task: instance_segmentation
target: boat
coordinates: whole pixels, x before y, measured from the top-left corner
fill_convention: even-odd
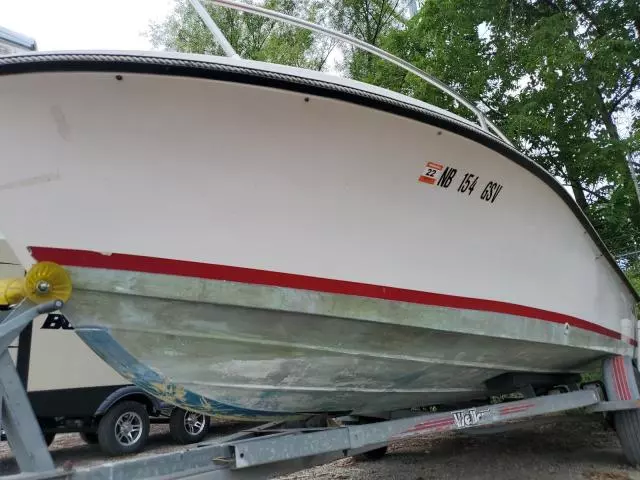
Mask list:
[[[40,52],[0,57],[0,171],[0,229],[26,270],[38,265],[63,268],[74,288],[61,310],[83,340],[113,368],[136,385],[170,403],[214,416],[260,421],[317,413],[361,415],[439,404],[460,404],[504,389],[498,380],[527,374],[549,385],[565,382],[611,355],[635,356],[637,294],[576,202],[557,180],[517,149],[473,103],[404,61],[353,38],[274,11],[229,0],[215,0],[216,4],[293,23],[349,42],[393,62],[445,91],[474,113],[476,121],[385,89],[326,73],[242,59],[218,36],[229,57],[165,52]]]

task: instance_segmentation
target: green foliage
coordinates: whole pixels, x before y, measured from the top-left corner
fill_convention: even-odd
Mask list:
[[[239,55],[244,58],[320,70],[324,67],[329,53],[335,44],[315,37],[312,32],[262,17],[208,4],[203,2],[206,9]],[[186,0],[180,0],[169,17],[163,22],[151,25],[149,34],[153,47],[188,53],[223,55],[222,50],[195,11]],[[322,14],[322,2],[313,0],[294,1],[290,0],[266,0],[264,7],[311,20]]]
[[[626,271],[627,276],[630,280],[636,291],[640,292],[640,262],[634,262]]]

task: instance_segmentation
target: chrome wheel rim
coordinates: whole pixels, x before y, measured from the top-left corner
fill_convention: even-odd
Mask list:
[[[142,435],[142,419],[140,415],[135,412],[130,411],[122,414],[118,418],[115,424],[115,436],[117,441],[124,446],[130,446],[138,442]]]
[[[191,412],[187,412],[184,417],[184,425],[185,431],[189,434],[193,436],[199,435],[204,430],[205,426],[205,416],[201,414]]]

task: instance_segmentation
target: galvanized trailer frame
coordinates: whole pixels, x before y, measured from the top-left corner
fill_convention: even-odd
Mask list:
[[[437,413],[393,412],[393,417],[405,417],[363,424],[362,419],[353,417],[331,418],[325,415],[311,415],[305,419],[264,425],[237,433],[221,439],[171,453],[106,463],[95,467],[66,470],[56,469],[47,448],[39,425],[7,348],[24,327],[38,315],[60,309],[63,303],[59,301],[36,305],[26,300],[13,310],[0,313],[0,383],[1,421],[21,472],[4,478],[19,480],[66,478],[70,480],[161,479],[190,479],[207,480],[263,478],[269,475],[299,470],[347,456],[363,455],[375,458],[383,455],[388,444],[397,440],[431,433],[482,427],[535,416],[582,408],[590,412],[639,411],[640,396],[635,378],[636,372],[630,357],[611,357],[604,360],[604,390],[592,384],[583,389],[521,400]],[[633,450],[640,445],[626,445]],[[603,397],[606,389],[609,402]]]

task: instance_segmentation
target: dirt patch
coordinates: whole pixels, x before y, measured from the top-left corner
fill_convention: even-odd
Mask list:
[[[631,480],[632,477],[626,472],[584,472],[584,477],[589,480]]]

